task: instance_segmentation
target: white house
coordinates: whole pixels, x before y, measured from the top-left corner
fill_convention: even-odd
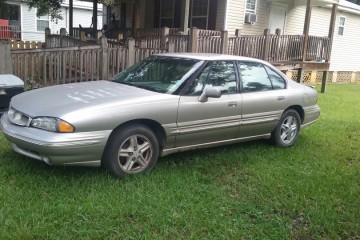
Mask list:
[[[62,20],[51,20],[49,16],[36,17],[36,8],[29,9],[28,5],[23,1],[6,1],[10,5],[11,13],[9,17],[10,25],[15,25],[20,26],[21,32],[21,40],[26,41],[45,41],[45,35],[44,31],[48,26],[53,34],[57,34],[60,32],[60,28],[66,28],[69,32],[69,4],[68,0],[65,0],[61,5],[61,14],[63,18]],[[73,27],[78,27],[80,23],[84,27],[89,27],[92,23],[92,12],[93,6],[91,2],[86,2],[82,1],[74,0],[73,5]],[[98,3],[98,28],[101,29],[102,25],[102,5]]]
[[[103,23],[111,22],[119,28],[144,28],[171,27],[184,28],[186,24],[190,27],[213,30],[227,30],[230,36],[235,34],[235,30],[239,29],[242,35],[261,35],[267,27],[274,34],[276,29],[280,29],[282,34],[295,35],[303,35],[307,0],[150,0],[115,0],[115,4],[111,7],[104,8]],[[360,48],[357,41],[360,36],[360,6],[344,0],[312,0],[312,9],[309,34],[315,36],[328,36],[331,18],[332,4],[338,4],[338,9],[336,20],[330,65],[330,69],[332,81],[351,78],[360,81]]]
[[[333,81],[343,81],[347,78],[352,77],[360,78],[359,73],[353,74],[360,71],[360,49],[358,42],[360,35],[360,6],[344,0],[340,0],[338,8],[337,19],[334,32],[334,37],[329,71],[333,72]],[[310,26],[310,35],[324,36],[328,36],[329,22],[331,11],[331,6],[327,5],[320,7],[314,7],[312,10],[312,14]],[[303,19],[305,15],[305,8],[302,6],[297,6],[288,12],[286,21],[285,34],[297,34],[302,31],[303,27],[298,19]]]

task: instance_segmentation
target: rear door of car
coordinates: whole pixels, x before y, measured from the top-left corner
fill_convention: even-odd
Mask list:
[[[242,123],[237,137],[243,137],[260,135],[272,132],[276,126],[283,112],[286,105],[287,98],[286,81],[274,70],[268,66],[261,63],[249,61],[238,61],[237,64],[240,74],[241,90],[243,102],[242,111]]]
[[[241,109],[242,103],[241,94],[239,94],[239,88],[238,75],[234,61],[214,61],[208,63],[201,73],[196,77],[194,81],[180,98],[179,103],[177,124],[178,128],[178,134],[176,138],[176,147],[194,145],[231,139],[235,138],[241,121]],[[200,102],[199,98],[205,87],[211,87],[220,89],[222,93],[220,98],[216,98],[209,97],[206,102]]]

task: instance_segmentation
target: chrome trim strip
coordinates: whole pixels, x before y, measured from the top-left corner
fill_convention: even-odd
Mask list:
[[[100,167],[101,165],[101,160],[93,160],[95,161],[91,161],[77,162],[65,163],[62,165],[69,166],[78,166],[95,167]]]

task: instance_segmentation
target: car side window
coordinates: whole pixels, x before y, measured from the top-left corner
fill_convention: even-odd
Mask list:
[[[269,67],[267,66],[265,66],[265,68],[272,83],[273,87],[273,89],[284,89],[286,87],[286,83],[284,79],[276,72]]]
[[[263,65],[259,63],[251,62],[239,62],[239,66],[242,84],[242,92],[248,92],[263,91],[272,90],[273,88],[271,82],[265,69]]]
[[[233,62],[221,61],[217,61],[210,64],[198,75],[193,83],[187,91],[186,95],[200,95],[206,86],[210,86],[219,88],[223,94],[232,94],[237,92],[236,76],[235,71],[235,67]]]

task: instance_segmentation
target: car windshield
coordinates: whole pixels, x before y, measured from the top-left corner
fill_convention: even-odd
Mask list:
[[[202,61],[191,59],[157,56],[153,56],[137,63],[131,67],[121,72],[114,77],[112,81],[119,83],[137,87],[161,93],[172,93],[196,70],[198,66],[202,64]]]

